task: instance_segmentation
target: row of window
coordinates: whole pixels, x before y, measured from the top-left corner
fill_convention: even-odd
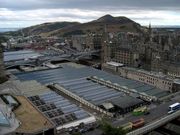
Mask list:
[[[172,85],[172,83],[167,81],[162,81],[163,85],[164,84]]]
[[[154,85],[155,84],[154,81],[152,81],[146,80],[146,82],[144,78],[139,78],[139,81],[141,81],[149,83]]]
[[[130,60],[120,59],[116,58],[116,62],[125,64],[126,65],[130,65],[131,63],[131,61]]]
[[[131,71],[130,73],[135,75],[138,76],[134,78],[138,78],[139,81],[148,83],[149,84],[153,85],[157,84],[158,81],[162,81],[162,83],[163,83],[166,88],[167,86],[170,91],[172,87],[172,83],[168,81],[164,80],[159,80],[158,78],[154,78],[150,76],[148,76],[142,73],[138,72]]]
[[[155,84],[154,81],[152,81],[146,80],[146,82],[154,85]]]
[[[178,72],[174,73],[170,72],[172,73],[169,72],[168,74],[172,76],[179,77],[180,77],[180,73]]]
[[[146,80],[146,82],[150,84],[155,85],[156,82],[152,81]],[[139,81],[141,81],[145,82],[145,80],[146,79],[140,78],[139,77]],[[171,86],[169,86],[168,89],[171,90]],[[173,85],[170,83],[168,83],[168,85]]]

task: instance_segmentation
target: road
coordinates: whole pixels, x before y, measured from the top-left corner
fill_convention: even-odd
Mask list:
[[[148,123],[153,121],[157,119],[166,115],[167,115],[168,110],[168,106],[174,103],[175,102],[177,101],[168,101],[170,102],[163,103],[154,108],[150,109],[150,113],[149,115],[133,116],[132,114],[127,117],[125,115],[125,118],[115,121],[113,123],[114,126],[119,126],[126,123],[130,121],[132,121],[136,120],[140,118],[144,118],[147,123],[148,121]]]
[[[111,120],[113,121],[112,124],[114,126],[120,126],[130,121],[132,121],[136,120],[140,118],[144,118],[146,122],[146,124],[155,120],[161,118],[159,117],[163,117],[167,115],[168,110],[168,106],[178,101],[175,99],[171,100],[173,101],[168,101],[159,105],[155,106],[157,107],[152,107],[152,109],[150,109],[150,114],[148,115],[134,116],[130,113],[126,115],[125,116],[124,118],[120,118],[117,120]],[[96,129],[96,130],[89,132],[88,132],[83,135],[101,135],[102,133],[103,132],[99,129]]]

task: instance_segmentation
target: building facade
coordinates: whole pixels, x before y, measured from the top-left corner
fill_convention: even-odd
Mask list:
[[[143,34],[129,33],[128,32],[124,33],[111,33],[111,36],[107,34],[105,34],[103,49],[103,55],[104,53],[103,60],[104,63],[112,61],[121,63],[127,66],[144,69],[149,71],[162,72],[167,75],[177,78],[180,78],[180,49],[179,45],[180,41],[180,32],[176,31],[161,30],[151,29],[151,26],[148,31],[148,29],[147,28],[147,33]]]
[[[143,70],[134,68],[122,67],[117,69],[119,70],[118,71],[120,75],[126,78],[127,78],[139,81],[156,87],[161,89],[164,90],[172,92],[176,91],[173,87],[174,82],[173,79],[169,78],[163,74],[162,73],[154,72],[150,72]]]
[[[94,50],[98,50],[101,49],[102,45],[102,35],[100,34],[92,34],[88,35],[73,35],[72,38],[72,47],[76,48],[78,51],[82,51],[86,49]]]
[[[113,37],[112,38],[112,33],[109,37],[107,41],[106,40],[103,47],[104,49],[104,62],[115,61],[113,62],[121,63],[127,66],[131,66],[133,67],[138,65],[138,64],[140,53],[137,51],[136,46],[132,41],[133,39],[129,37],[130,36],[126,33],[121,33],[119,34],[118,34]]]

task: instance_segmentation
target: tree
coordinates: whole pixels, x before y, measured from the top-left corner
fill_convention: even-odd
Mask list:
[[[114,127],[109,123],[105,121],[102,121],[101,124],[101,128],[104,134],[105,135],[124,135],[127,133],[121,129],[123,128],[117,127],[119,128]]]
[[[5,39],[0,37],[0,84],[6,81],[7,81],[7,76],[6,78],[4,68],[3,57],[3,52],[1,44],[1,42],[5,41]]]

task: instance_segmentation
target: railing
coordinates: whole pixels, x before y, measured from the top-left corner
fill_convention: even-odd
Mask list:
[[[141,135],[149,132],[163,125],[176,118],[180,116],[180,110],[172,114],[167,116],[160,119],[145,126],[139,129],[133,131],[127,134],[128,135]]]

